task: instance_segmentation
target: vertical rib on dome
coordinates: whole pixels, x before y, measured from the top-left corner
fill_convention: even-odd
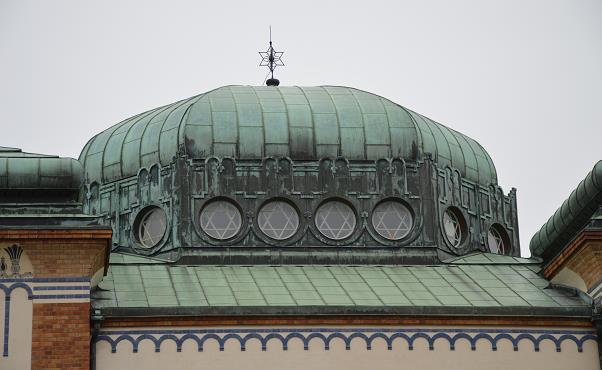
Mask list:
[[[204,158],[215,155],[254,159],[269,156],[287,156],[294,160],[308,160],[340,156],[353,160],[376,160],[382,158],[400,157],[410,161],[421,160],[428,152],[439,165],[456,167],[464,177],[483,186],[497,183],[496,171],[489,155],[477,142],[468,137],[377,95],[351,88],[330,86],[310,87],[227,86],[134,116],[96,135],[83,149],[79,159],[84,163],[88,181],[110,182],[136,174],[139,168],[157,163],[167,165],[182,147],[191,158]]]

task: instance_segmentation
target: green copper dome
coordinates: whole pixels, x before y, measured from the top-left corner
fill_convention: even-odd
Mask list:
[[[87,181],[110,182],[136,174],[139,169],[157,163],[168,165],[177,154],[186,154],[189,158],[224,157],[230,156],[241,159],[255,159],[270,156],[287,156],[294,160],[313,160],[326,157],[344,157],[350,160],[376,160],[382,158],[400,157],[411,161],[420,160],[429,155],[442,167],[449,165],[459,170],[463,177],[484,186],[498,183],[495,168],[489,155],[475,140],[377,95],[347,87],[273,87],[225,86],[200,95],[136,115],[102,132],[91,139],[81,152],[80,159],[84,164]]]

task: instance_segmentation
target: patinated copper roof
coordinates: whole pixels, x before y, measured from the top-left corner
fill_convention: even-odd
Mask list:
[[[167,164],[179,153],[185,153],[191,158],[206,158],[212,156],[255,159],[270,156],[287,156],[294,160],[307,160],[341,156],[351,160],[376,160],[380,158],[400,157],[409,160],[418,160],[430,155],[442,167],[449,165],[458,169],[465,178],[485,186],[498,183],[495,168],[489,155],[475,140],[377,95],[347,87],[278,87],[227,86],[134,116],[100,133],[91,139],[82,151],[80,157],[89,181],[110,182],[136,174],[139,169],[156,163]]]
[[[79,190],[82,184],[83,172],[83,167],[77,160],[70,158],[61,158],[57,156],[23,152],[21,149],[16,148],[0,147],[0,189],[9,189],[13,190],[22,189],[58,189]]]
[[[100,284],[100,289],[94,295],[94,306],[105,316],[132,316],[157,314],[186,315],[207,313],[229,315],[243,312],[258,314],[314,313],[431,314],[467,313],[471,315],[497,314],[506,316],[535,315],[589,316],[591,311],[589,304],[573,291],[556,288],[538,274],[540,261],[488,254],[471,255],[472,261],[457,260],[430,266],[322,266],[205,266],[173,265],[147,258],[112,253],[109,273]]]
[[[530,250],[533,255],[543,257],[547,260],[556,255],[580,231],[594,214],[602,205],[602,161],[598,161],[593,168],[564,202],[533,237],[530,242]]]

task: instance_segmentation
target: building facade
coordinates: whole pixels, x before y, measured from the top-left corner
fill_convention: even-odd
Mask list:
[[[502,191],[491,156],[475,140],[375,94],[347,87],[226,86],[128,118],[91,138],[77,160],[27,153],[11,148],[0,149],[0,294],[4,295],[0,369],[132,369],[258,368],[501,369],[600,369],[598,347],[601,242],[602,168],[601,161],[531,242],[532,258],[520,258],[516,190]]]

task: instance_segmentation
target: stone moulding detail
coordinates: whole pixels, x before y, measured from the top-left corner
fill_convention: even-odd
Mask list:
[[[554,343],[557,352],[561,352],[561,346],[564,341],[571,341],[576,344],[578,352],[582,352],[584,343],[590,340],[596,341],[597,337],[592,331],[546,330],[460,329],[373,329],[343,328],[337,329],[318,328],[314,329],[272,329],[240,330],[159,330],[101,331],[99,335],[94,338],[94,343],[106,342],[110,344],[112,353],[116,353],[118,344],[123,341],[131,342],[133,353],[137,353],[141,342],[145,340],[151,341],[155,347],[155,352],[160,352],[162,343],[168,341],[173,341],[176,345],[177,351],[181,353],[183,343],[189,340],[196,342],[198,351],[203,352],[205,342],[214,341],[219,345],[219,350],[223,351],[227,341],[233,339],[239,342],[241,352],[245,351],[247,342],[251,340],[256,340],[260,342],[262,351],[266,351],[269,340],[280,341],[283,350],[287,350],[290,340],[300,340],[305,350],[309,350],[309,343],[314,339],[322,342],[325,350],[329,350],[331,341],[337,338],[344,341],[346,349],[350,350],[352,340],[358,338],[364,341],[367,350],[371,349],[373,340],[380,338],[386,342],[388,350],[392,350],[394,341],[398,339],[404,340],[408,345],[408,350],[413,350],[415,340],[421,338],[428,342],[429,350],[434,350],[435,340],[444,339],[449,345],[449,349],[453,351],[457,342],[463,340],[469,342],[472,350],[476,350],[477,341],[482,339],[488,341],[491,345],[491,350],[496,351],[498,343],[503,340],[507,340],[512,343],[514,351],[518,351],[519,342],[526,340],[532,342],[534,351],[539,352],[541,342],[548,340]]]

